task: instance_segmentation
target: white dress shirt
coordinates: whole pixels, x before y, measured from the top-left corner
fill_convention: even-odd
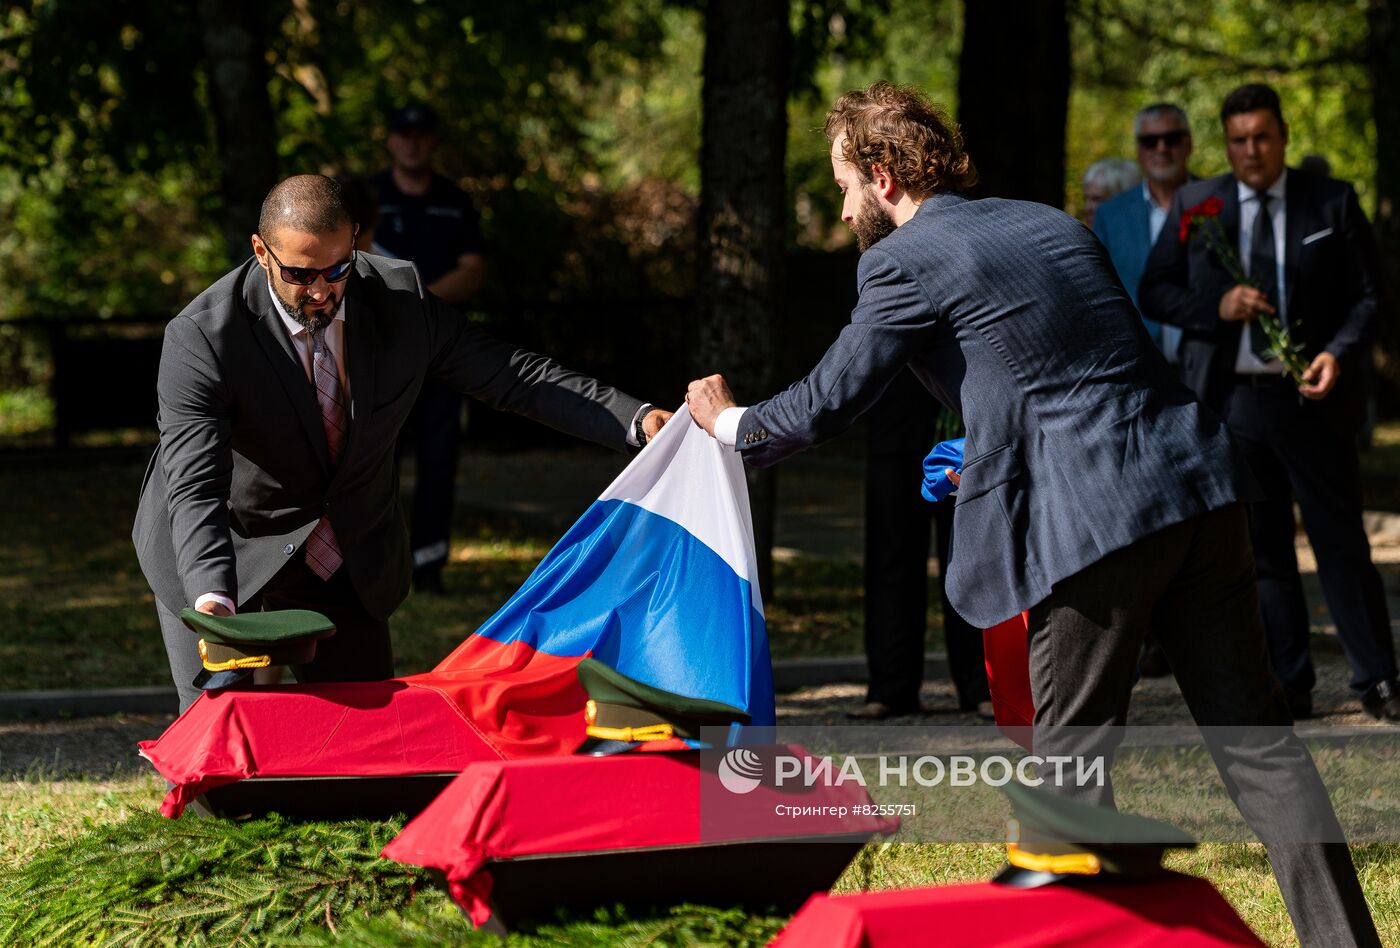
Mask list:
[[[1275,245],[1277,300],[1273,301],[1277,311],[1276,316],[1286,326],[1285,246],[1286,236],[1285,230],[1286,212],[1285,203],[1287,168],[1267,191],[1271,198],[1270,213]],[[1260,204],[1256,191],[1242,182],[1237,182],[1240,212],[1239,233],[1239,257],[1247,275],[1249,273],[1252,238]],[[1241,333],[1235,368],[1237,374],[1282,374],[1284,370],[1281,362],[1275,359],[1264,362],[1251,349],[1251,331],[1247,327]]]
[[[314,385],[313,371],[314,343],[310,332],[290,315],[281,301],[273,291],[269,281],[268,290],[275,309],[285,327],[308,380]],[[345,363],[345,345],[344,338],[345,303],[343,295],[333,320],[326,326],[325,343],[335,360],[342,390],[347,403],[351,397]],[[236,612],[236,605],[228,595],[210,592],[196,598],[195,608],[199,609],[206,602],[219,602],[232,612]]]

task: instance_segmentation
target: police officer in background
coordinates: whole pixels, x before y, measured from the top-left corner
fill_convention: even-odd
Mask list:
[[[428,291],[460,308],[480,289],[483,273],[483,243],[476,209],[469,195],[433,169],[433,156],[439,144],[437,114],[423,104],[410,104],[391,113],[387,143],[392,165],[373,179],[379,203],[379,223],[375,235],[376,243],[393,256],[414,261]],[[431,381],[424,387],[399,443],[400,454],[412,446],[416,461],[416,482],[410,523],[414,586],[418,591],[443,592],[442,570],[449,553],[456,467],[461,433],[461,395]]]

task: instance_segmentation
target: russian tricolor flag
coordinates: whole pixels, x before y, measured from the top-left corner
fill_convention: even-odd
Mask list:
[[[642,682],[675,693],[722,702],[749,711],[754,725],[774,724],[774,699],[762,599],[757,576],[751,516],[742,460],[694,424],[684,406],[561,539],[507,603],[434,670],[451,671],[463,658],[475,665],[486,640],[558,657],[593,657]]]
[[[176,817],[191,799],[224,785],[259,778],[355,777],[455,773],[476,762],[571,753],[584,740],[584,694],[576,676],[577,663],[589,654],[633,678],[664,690],[746,709],[757,726],[775,723],[771,670],[743,467],[738,455],[696,427],[683,407],[554,547],[507,603],[430,672],[386,681],[270,686],[205,693],[156,741],[142,742],[142,752],[172,785],[161,812]]]

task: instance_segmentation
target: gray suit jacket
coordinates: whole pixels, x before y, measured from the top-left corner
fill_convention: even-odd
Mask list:
[[[864,254],[858,273],[860,297],[850,322],[809,376],[743,414],[737,445],[748,463],[764,466],[843,431],[907,364],[936,396],[963,416],[966,427],[966,461],[955,512],[955,543],[946,580],[950,602],[971,623],[987,627],[1042,601],[1056,582],[1157,530],[1240,499],[1253,488],[1220,420],[1199,405],[1152,344],[1101,244],[1087,229],[1060,211],[1032,203],[941,194],[927,199],[913,218]]]
[[[205,592],[223,592],[239,603],[247,601],[295,554],[323,514],[329,514],[350,576],[367,611],[387,618],[407,594],[410,572],[407,537],[399,503],[395,440],[427,376],[499,408],[512,410],[580,437],[621,450],[640,401],[532,353],[489,337],[424,289],[415,268],[408,262],[361,254],[345,291],[346,368],[351,396],[349,429],[337,465],[331,466],[317,399],[269,293],[265,273],[253,258],[209,287],[166,327],[158,383],[160,441],[145,476],[132,538],[144,573],[160,602],[177,611]]]

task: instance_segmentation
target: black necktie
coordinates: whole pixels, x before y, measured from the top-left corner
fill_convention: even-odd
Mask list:
[[[1267,296],[1269,302],[1277,309],[1279,298],[1277,280],[1277,261],[1275,245],[1275,235],[1269,206],[1271,197],[1267,191],[1256,191],[1259,207],[1254,224],[1250,250],[1250,276],[1252,281],[1261,292]],[[1269,341],[1257,318],[1250,322],[1250,343],[1252,352],[1262,360],[1268,361]]]

